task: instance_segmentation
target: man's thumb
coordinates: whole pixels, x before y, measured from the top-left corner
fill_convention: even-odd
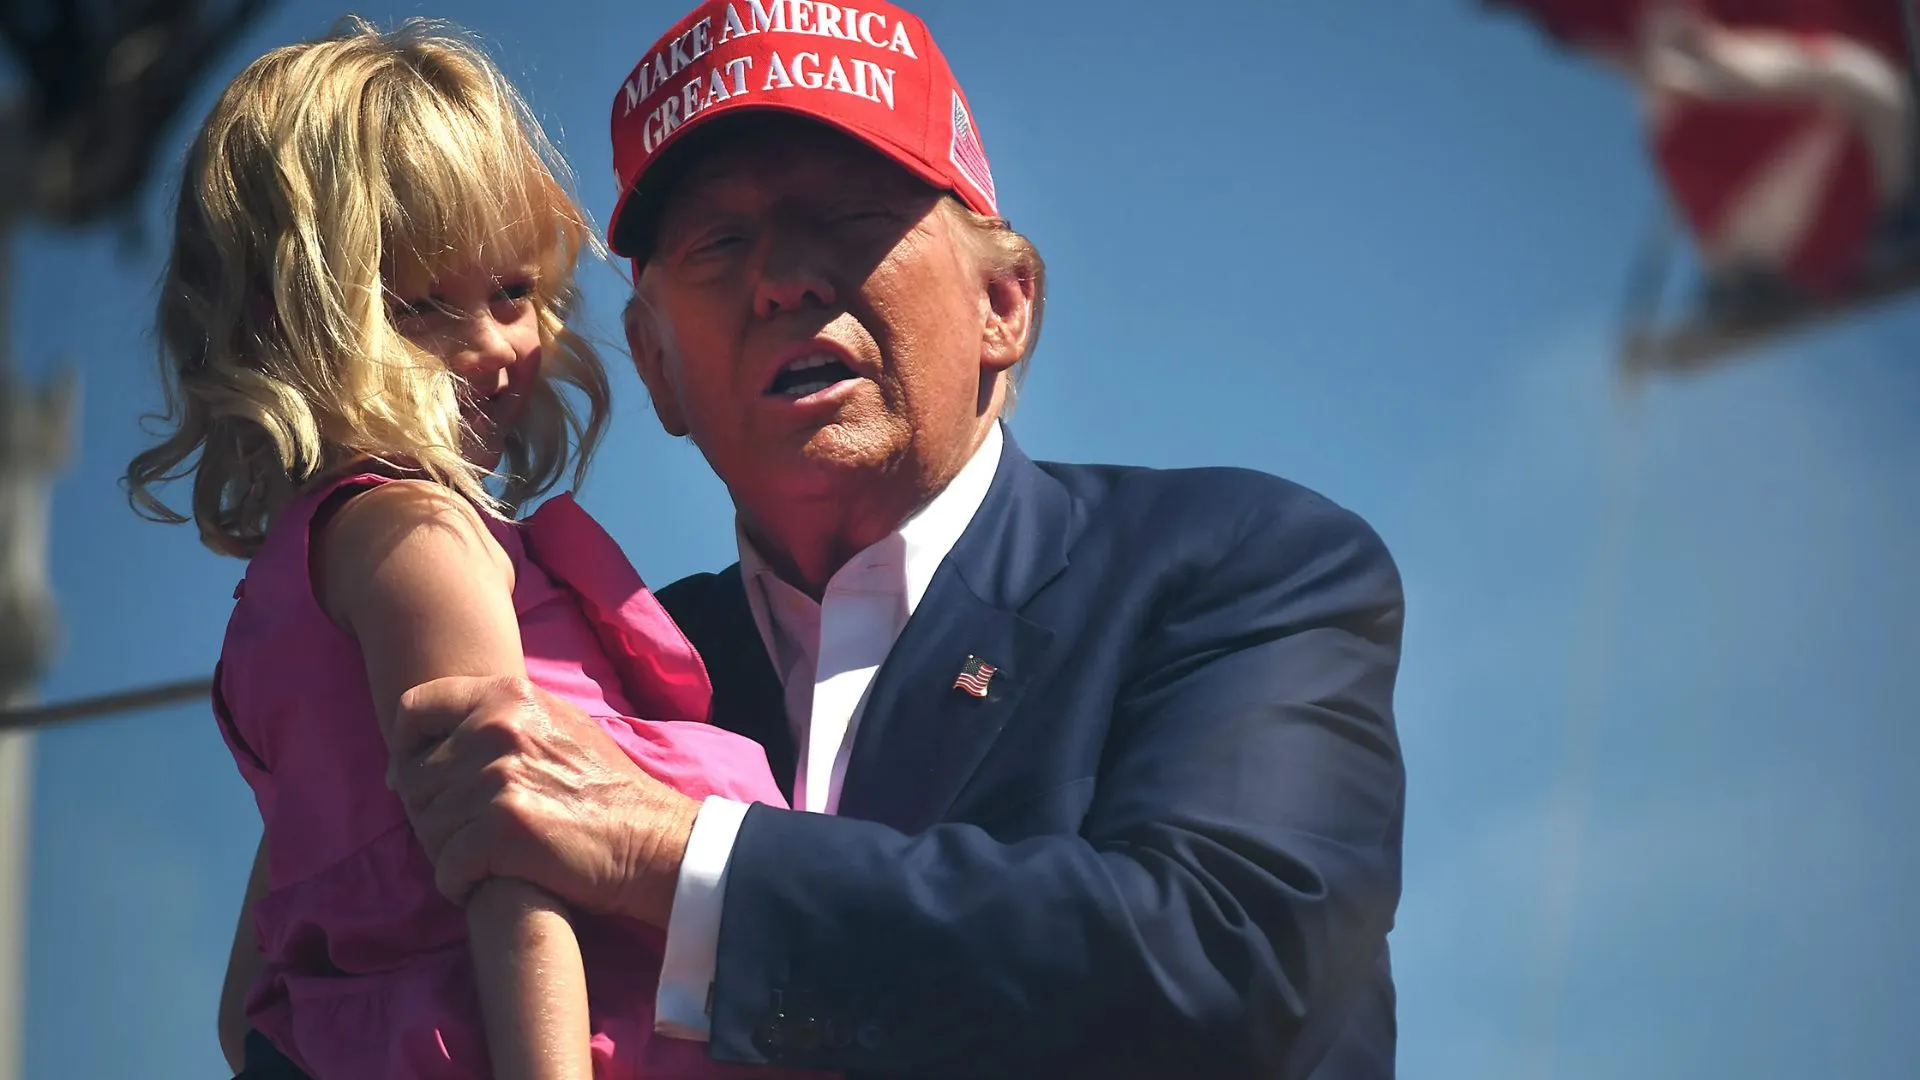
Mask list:
[[[482,706],[490,701],[515,699],[526,691],[518,685],[522,680],[505,677],[477,676],[447,676],[421,683],[407,690],[400,696],[394,721],[388,733],[389,751],[411,750],[444,738]]]

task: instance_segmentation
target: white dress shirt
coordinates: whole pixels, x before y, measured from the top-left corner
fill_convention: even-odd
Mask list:
[[[792,809],[825,814],[836,813],[853,742],[871,683],[939,568],[984,501],[1001,457],[1003,437],[996,423],[974,455],[943,491],[895,531],[857,554],[830,578],[819,603],[778,577],[745,536],[736,528],[743,584],[754,621],[784,690],[785,709],[799,755]],[[656,1006],[656,1030],[666,1036],[705,1041],[710,1035],[709,996],[715,971],[728,861],[748,805],[716,796],[705,799],[689,838],[672,907]]]

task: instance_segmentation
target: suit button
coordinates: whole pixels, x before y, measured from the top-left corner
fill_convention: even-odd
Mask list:
[[[754,1032],[752,1040],[756,1048],[771,1058],[779,1058],[787,1047],[788,1041],[784,1016],[776,1015],[763,1022]]]
[[[807,1053],[817,1049],[821,1042],[821,1032],[819,1022],[812,1016],[797,1017],[789,1017],[783,1031],[785,1047],[799,1053]]]

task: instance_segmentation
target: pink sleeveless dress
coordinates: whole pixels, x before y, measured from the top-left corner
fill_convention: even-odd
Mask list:
[[[432,866],[410,831],[400,802],[385,786],[386,755],[357,643],[321,611],[309,574],[309,539],[314,512],[337,490],[386,482],[366,474],[323,486],[291,504],[273,525],[238,589],[216,677],[216,713],[233,756],[256,798],[269,848],[270,890],[252,913],[267,968],[247,1000],[250,1022],[315,1080],[474,1080],[491,1075],[462,910],[436,892]],[[561,495],[519,524],[487,522],[516,569],[513,599],[531,681],[585,710],[643,769],[691,797],[718,796],[785,806],[760,747],[706,722],[711,692],[703,662],[606,533],[569,496]],[[704,1044],[656,1036],[651,1027],[664,935],[636,921],[581,915],[575,921],[588,979],[596,1080],[772,1076],[770,1070],[713,1064]]]

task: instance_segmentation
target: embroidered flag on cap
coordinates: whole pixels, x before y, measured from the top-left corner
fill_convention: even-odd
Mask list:
[[[960,689],[976,697],[983,698],[987,696],[990,680],[998,669],[973,655],[969,655],[953,685],[956,689]]]
[[[983,195],[989,204],[997,204],[997,195],[987,158],[972,125],[970,115],[959,93],[956,89],[952,98],[952,140],[949,152],[950,159],[963,176]]]

